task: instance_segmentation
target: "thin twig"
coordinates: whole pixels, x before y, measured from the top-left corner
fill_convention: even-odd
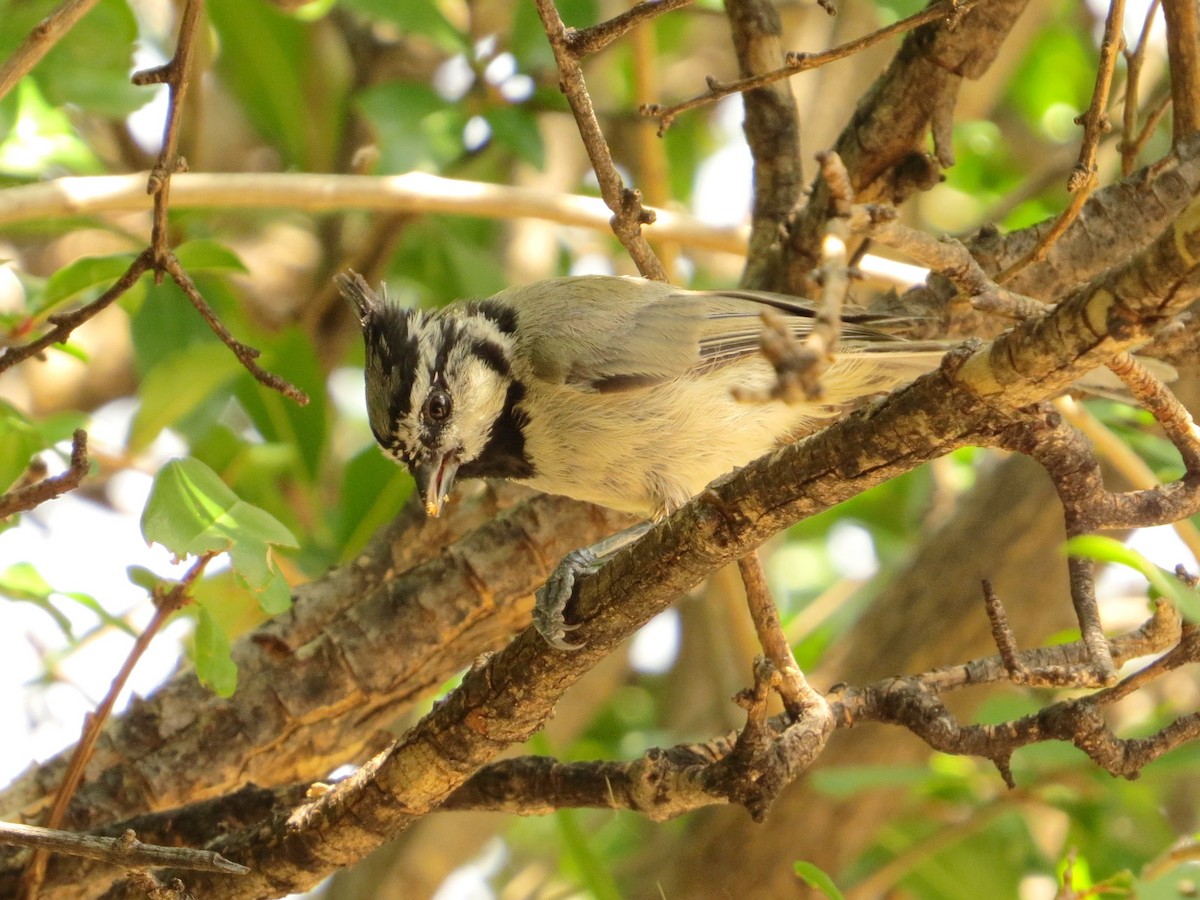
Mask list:
[[[86,717],[82,734],[73,751],[44,827],[56,829],[61,826],[69,803],[80,783],[102,729],[134,668],[152,641],[170,617],[191,600],[190,589],[217,552],[208,552],[198,557],[182,578],[170,590],[155,598],[156,608],[154,616],[135,641],[107,693],[95,710]],[[49,857],[48,851],[38,849],[34,852],[20,879],[19,900],[37,900]]]
[[[261,354],[257,349],[239,341],[230,333],[207,303],[173,252],[168,248],[160,262],[162,267],[174,280],[213,331],[257,381],[293,400],[303,407],[310,401],[305,393],[280,376],[262,369],[254,360]]]
[[[651,209],[669,204],[671,200],[665,144],[656,137],[653,123],[640,120],[633,124],[637,169],[645,198]],[[632,79],[635,103],[643,103],[659,93],[659,57],[656,31],[650,24],[632,29],[630,36],[630,48],[632,52]],[[661,220],[657,220],[650,237],[651,246],[662,262],[669,275],[676,273],[679,251],[675,243],[662,239]]]
[[[581,30],[567,29],[565,40],[568,47],[575,56],[579,58],[599,52],[626,33],[640,24],[665,13],[690,4],[693,0],[643,0],[629,9],[605,21]]]
[[[1055,400],[1055,404],[1070,424],[1086,436],[1102,456],[1108,460],[1136,490],[1149,490],[1160,486],[1161,482],[1142,458],[1085,407],[1067,395]],[[1171,527],[1196,559],[1200,561],[1200,531],[1190,519],[1183,519],[1173,523]]]
[[[1165,90],[1152,108],[1134,142],[1131,151],[1136,160],[1149,141],[1172,102],[1172,95],[1169,90]]]
[[[1126,49],[1126,85],[1123,103],[1122,130],[1122,138],[1119,147],[1122,159],[1122,176],[1127,178],[1135,171],[1138,153],[1134,136],[1138,106],[1138,99],[1141,72],[1145,61],[1149,34],[1160,4],[1161,0],[1153,0],[1147,8],[1142,27],[1136,46],[1131,50]]]
[[[167,213],[169,208],[170,178],[176,172],[187,166],[176,154],[184,101],[190,81],[190,71],[197,26],[204,0],[188,0],[180,22],[174,56],[164,65],[135,73],[132,80],[137,85],[164,83],[168,86],[168,107],[164,128],[162,146],[157,160],[150,173],[147,190],[154,198],[154,207],[151,243],[156,269],[160,269],[169,250]]]
[[[10,822],[0,822],[0,844],[37,848],[49,852],[94,859],[124,868],[165,867],[239,875],[248,873],[251,869],[226,859],[214,851],[146,844],[137,840],[135,832],[129,829],[120,837],[115,838],[69,832]]]
[[[853,55],[889,38],[930,22],[959,16],[977,4],[981,0],[943,0],[909,17],[828,50],[812,53],[793,51],[786,53],[784,66],[761,74],[728,82],[721,82],[710,75],[706,80],[708,91],[674,105],[646,104],[639,109],[642,115],[660,120],[659,134],[664,133],[680,113],[714,103],[724,97],[766,86],[804,71],[811,70]]]
[[[840,337],[842,310],[849,290],[850,280],[847,255],[847,243],[849,239],[848,219],[855,194],[847,170],[836,152],[826,151],[817,156],[832,199],[833,209],[826,222],[826,232],[822,242],[822,260],[820,272],[822,291],[821,300],[812,330],[805,341],[805,351],[815,362],[805,384],[805,390],[810,399],[820,399],[820,376],[832,359]]]
[[[995,277],[996,283],[1002,284],[1010,280],[1022,269],[1045,259],[1052,247],[1075,220],[1098,181],[1096,159],[1101,137],[1112,128],[1106,112],[1117,58],[1123,49],[1122,30],[1125,0],[1112,0],[1106,20],[1095,84],[1089,108],[1077,122],[1083,125],[1084,131],[1078,161],[1068,180],[1068,188],[1073,195],[1067,207],[1041,239],[1028,253]]]
[[[82,429],[76,429],[73,436],[69,468],[60,474],[40,480],[0,496],[0,520],[19,512],[29,510],[42,503],[74,489],[88,472],[87,433]]]
[[[666,272],[641,231],[643,225],[653,224],[655,218],[653,212],[642,206],[640,192],[626,187],[614,163],[610,149],[601,129],[588,93],[578,58],[569,45],[569,33],[552,0],[535,0],[538,12],[555,57],[560,77],[560,89],[567,99],[600,187],[602,197],[613,214],[611,223],[613,232],[629,254],[642,275],[655,280],[667,281]]]
[[[764,654],[779,675],[778,690],[788,712],[798,721],[809,708],[825,703],[808,684],[794,656],[781,627],[777,608],[771,596],[760,557],[756,551],[738,560],[738,565],[745,588],[748,607]]]
[[[99,0],[67,0],[42,20],[0,66],[0,99],[7,95],[14,85],[39,62],[54,46]]]
[[[72,311],[52,314],[48,320],[53,327],[36,339],[26,344],[4,348],[0,355],[0,372],[7,370],[17,363],[37,355],[54,344],[65,341],[73,330],[99,313],[132,287],[141,275],[153,267],[152,252],[148,249],[139,254],[113,285],[92,302]]]

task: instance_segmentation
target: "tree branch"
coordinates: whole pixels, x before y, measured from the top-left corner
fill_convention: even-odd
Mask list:
[[[76,488],[88,472],[87,441],[87,433],[82,429],[76,429],[73,435],[69,466],[67,470],[58,475],[49,477],[13,490],[0,496],[0,520],[22,511],[26,511]]]
[[[0,65],[0,99],[7,95],[20,79],[33,68],[78,21],[96,4],[99,0],[66,0],[39,24]]]
[[[569,33],[552,0],[534,0],[555,58],[560,78],[559,86],[566,98],[574,116],[580,135],[598,180],[602,197],[613,214],[611,224],[613,231],[644,277],[662,281],[668,280],[665,270],[641,232],[642,226],[655,222],[654,213],[642,206],[640,192],[626,187],[614,163],[611,152],[597,119],[583,76],[578,54],[571,48]]]
[[[1173,143],[1177,144],[1200,129],[1200,14],[1193,0],[1163,0],[1162,5],[1166,24],[1173,113]]]
[[[746,264],[741,279],[742,286],[777,290],[784,287],[779,267],[779,249],[780,223],[786,221],[800,196],[803,176],[800,158],[799,114],[790,83],[762,85],[746,92],[743,98],[744,114],[743,127],[753,159],[751,232]],[[741,76],[753,76],[776,64],[783,57],[780,41],[782,26],[778,12],[769,0],[728,0],[725,5]]]
[[[168,867],[185,870],[206,871],[237,875],[247,873],[247,869],[211,851],[148,844],[138,841],[134,830],[128,830],[119,838],[98,837],[9,822],[0,822],[0,843],[35,848],[47,852],[93,859],[124,868],[153,867]]]
[[[352,209],[404,213],[431,213],[502,219],[527,217],[611,232],[611,212],[599,198],[444,177],[418,172],[386,176],[346,175],[314,173],[179,173],[172,178],[171,204],[174,209],[262,209],[283,208],[312,213],[334,213]],[[71,217],[149,210],[153,200],[145,192],[146,177],[135,175],[68,177],[0,190],[0,227]],[[740,227],[715,227],[676,211],[655,208],[655,237],[703,250],[745,254],[747,229]]]

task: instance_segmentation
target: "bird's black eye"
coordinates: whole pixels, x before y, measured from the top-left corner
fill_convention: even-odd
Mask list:
[[[445,420],[451,414],[452,402],[450,395],[443,389],[434,389],[427,398],[424,411],[427,418],[433,421],[439,422]]]

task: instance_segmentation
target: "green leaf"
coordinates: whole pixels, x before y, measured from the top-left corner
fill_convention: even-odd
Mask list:
[[[238,668],[231,655],[231,646],[227,636],[204,606],[198,606],[198,617],[194,641],[194,662],[199,680],[221,697],[230,697],[236,689]]]
[[[794,873],[809,886],[819,891],[830,900],[843,900],[844,896],[828,874],[814,864],[806,861],[797,861],[794,865]]]
[[[297,467],[296,476],[315,483],[326,451],[329,434],[329,412],[324,373],[310,339],[297,327],[276,336],[258,361],[266,370],[276,373],[306,392],[310,399],[309,405],[302,407],[275,391],[269,390],[247,375],[238,382],[236,395],[266,442],[294,446],[298,451],[302,468]]]
[[[218,340],[207,325],[173,282],[156,285],[149,278],[140,283],[145,285],[144,297],[138,305],[129,309],[131,317],[131,329],[134,345],[134,364],[139,377],[143,377],[157,365],[187,347],[199,344],[217,344]],[[208,283],[200,287],[211,306],[214,299],[210,294],[210,288],[218,279],[205,278]],[[218,314],[229,328],[232,324],[226,317],[227,309],[217,308]],[[227,298],[220,297],[220,302],[223,307]]]
[[[464,153],[462,136],[467,117],[461,106],[450,104],[428,85],[414,82],[391,82],[374,86],[361,92],[357,98],[358,104],[377,132],[380,153],[379,172],[383,174],[406,172],[416,169],[437,172]]]
[[[83,291],[98,285],[108,286],[127,270],[135,258],[133,254],[115,254],[107,256],[96,256],[77,259],[52,274],[47,281],[37,313],[43,315]]]
[[[70,643],[74,643],[73,631],[69,618],[52,603],[52,598],[56,597],[68,599],[84,607],[93,613],[102,624],[116,628],[130,635],[136,634],[128,623],[112,615],[93,597],[85,593],[57,591],[31,563],[17,563],[0,573],[0,595],[4,595],[13,600],[32,603],[45,611],[55,622]]]
[[[10,131],[0,134],[0,170],[9,176],[47,177],[49,173],[97,174],[104,171],[102,164],[86,143],[76,134],[70,119],[64,111],[48,102],[30,77],[19,81],[7,109],[13,112],[16,124]],[[5,20],[0,11],[0,23]]]
[[[123,0],[100,0],[63,40],[57,41],[28,77],[38,85],[51,105],[57,107],[71,105],[114,118],[123,117],[149,101],[154,96],[151,89],[130,83],[134,43],[137,38],[137,23],[129,4]],[[14,47],[43,19],[60,4],[58,0],[27,0],[0,4],[0,58],[7,58]]]
[[[374,532],[395,517],[403,502],[412,491],[412,479],[404,469],[385,456],[373,443],[349,460],[342,473],[341,502],[335,513],[334,523],[339,562],[347,562],[360,552]]]
[[[352,8],[376,18],[392,22],[407,34],[420,34],[431,38],[444,49],[452,52],[470,48],[469,37],[456,29],[433,2],[396,2],[392,0],[342,0],[342,5]]]
[[[291,606],[291,590],[286,580],[280,572],[276,570],[262,589],[258,593],[258,601],[261,608],[266,615],[275,615],[288,610]]]
[[[53,593],[53,588],[32,564],[24,562],[15,564],[0,573],[0,590],[8,596],[15,599],[45,598]]]
[[[130,449],[136,451],[146,448],[163,429],[174,425],[232,380],[241,370],[241,366],[230,350],[215,340],[190,346],[162,361],[145,376],[140,389],[141,403],[131,423],[129,438]]]
[[[243,0],[209,0],[208,12],[220,45],[216,66],[226,88],[234,95],[263,138],[281,151],[284,167],[296,166],[306,171],[328,171],[334,164],[334,152],[342,132],[349,72],[343,55],[331,51],[330,42],[317,40],[318,29],[272,8],[269,4],[247,3]]]
[[[1194,622],[1200,621],[1200,593],[1183,583],[1171,573],[1166,572],[1141,554],[1114,539],[1098,535],[1083,535],[1069,539],[1064,546],[1065,552],[1069,555],[1086,557],[1097,561],[1119,564],[1140,572],[1148,581],[1155,592],[1172,600],[1186,618]]]
[[[21,478],[27,470],[34,455],[48,446],[34,425],[7,403],[0,401],[0,492],[4,492]]]
[[[170,460],[157,474],[141,520],[142,533],[148,542],[161,544],[178,557],[231,550],[235,570],[239,568],[238,563],[262,557],[265,561],[269,546],[297,546],[291,532],[268,513],[239,499],[211,469],[192,457]],[[256,575],[262,569],[256,562],[251,568]]]
[[[186,242],[175,248],[175,254],[184,268],[190,272],[205,271],[215,271],[247,273],[248,269],[237,254],[223,244],[210,240],[197,239]]]
[[[495,140],[509,148],[523,161],[540,170],[544,168],[545,160],[545,150],[538,121],[531,111],[518,106],[495,107],[488,111],[485,116],[492,130]]]

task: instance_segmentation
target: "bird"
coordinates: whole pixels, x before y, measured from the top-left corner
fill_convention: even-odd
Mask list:
[[[460,300],[433,311],[401,307],[352,270],[334,278],[357,315],[364,339],[366,407],[371,430],[384,452],[411,471],[427,515],[439,516],[457,479],[500,478],[637,515],[644,524],[568,555],[538,594],[534,625],[555,648],[570,650],[564,613],[575,579],[687,502],[716,478],[820,427],[848,408],[935,368],[950,345],[940,341],[909,341],[898,332],[906,320],[845,308],[836,353],[821,377],[821,398],[813,402],[743,402],[734,395],[768,394],[778,375],[760,349],[763,312],[775,313],[796,340],[811,334],[816,306],[801,298],[750,290],[695,291],[636,277],[589,275],[554,278],[506,289],[488,298]]]

